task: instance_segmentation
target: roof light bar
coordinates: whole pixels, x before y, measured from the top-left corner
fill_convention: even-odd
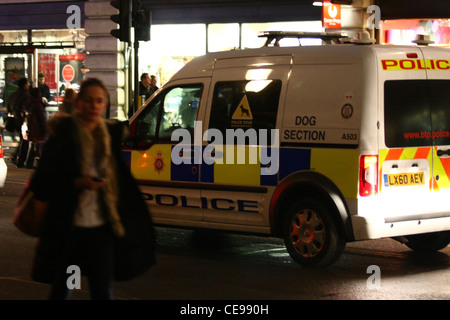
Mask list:
[[[320,39],[326,43],[331,44],[334,42],[338,41],[343,38],[348,38],[347,33],[343,32],[339,33],[335,32],[334,33],[324,32],[306,32],[272,31],[264,31],[259,34],[258,37],[266,37],[267,39],[263,47],[267,47],[275,40],[274,46],[279,46],[279,41],[284,38],[295,38],[299,39],[304,38],[311,38]]]

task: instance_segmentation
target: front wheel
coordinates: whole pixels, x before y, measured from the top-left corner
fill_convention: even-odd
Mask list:
[[[446,248],[450,241],[450,232],[437,232],[435,233],[431,233],[406,236],[407,241],[405,244],[411,249],[420,252],[432,252],[440,250]]]
[[[345,241],[339,233],[336,225],[332,218],[330,209],[315,199],[303,199],[296,202],[289,208],[283,228],[283,237],[288,252],[292,259],[303,266],[312,268],[328,266],[337,260],[345,249]]]

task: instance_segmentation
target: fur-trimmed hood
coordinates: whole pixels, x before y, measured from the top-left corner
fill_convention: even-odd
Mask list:
[[[111,144],[111,139],[105,119],[100,119],[98,126],[91,132],[85,127],[79,115],[76,112],[73,117],[77,132],[80,150],[77,154],[77,161],[80,167],[81,175],[88,175],[90,171],[91,159],[94,158],[97,164],[97,168],[101,177],[105,178],[106,186],[102,189],[103,205],[106,211],[106,215],[112,227],[114,233],[120,237],[124,236],[125,231],[120,219],[118,211],[118,202],[117,169],[117,165],[112,155]]]

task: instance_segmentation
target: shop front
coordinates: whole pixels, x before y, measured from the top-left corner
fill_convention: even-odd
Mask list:
[[[126,117],[126,110],[131,102],[133,78],[127,72],[141,74],[145,72],[156,76],[158,88],[165,84],[173,74],[195,57],[217,51],[261,47],[264,43],[264,38],[258,38],[258,34],[263,31],[325,31],[322,19],[322,8],[313,5],[313,1],[296,1],[282,0],[277,2],[266,0],[251,1],[219,0],[178,1],[172,2],[161,0],[140,0],[152,13],[152,24],[150,32],[150,41],[140,43],[138,55],[138,69],[134,70],[131,52],[134,48],[131,44],[115,51],[122,57],[116,58],[97,41],[110,36],[110,14],[108,10],[87,14],[88,7],[94,8],[98,3],[110,8],[109,1],[88,0],[84,1],[71,1],[51,0],[43,1],[27,0],[20,3],[6,0],[0,2],[0,109],[4,111],[8,93],[15,88],[14,83],[19,76],[25,76],[37,86],[38,75],[43,74],[51,92],[48,108],[55,111],[64,94],[66,87],[75,87],[91,70],[93,75],[104,71],[115,76],[118,70],[124,70],[124,76],[108,83],[111,93],[123,91],[117,99],[112,93],[113,106],[124,111],[113,113],[113,117],[120,118]],[[444,19],[448,10],[435,11],[423,17],[414,15],[408,10],[408,16],[414,16],[413,20],[401,16],[405,11],[402,6],[396,6],[386,1],[368,1],[380,4],[382,21],[379,40],[384,44],[410,44],[417,34],[428,34],[435,45],[447,46],[450,40],[449,20]],[[89,55],[102,56],[123,62],[117,64],[116,70],[100,65],[94,70],[93,62],[84,64]],[[348,25],[348,8],[354,8],[362,1],[354,0],[352,6],[343,5],[342,26]],[[108,26],[101,30],[88,30],[87,21],[96,22],[102,20]],[[22,71],[10,73],[10,63],[19,64]],[[291,39],[293,45],[298,45],[298,40]],[[86,47],[90,36],[91,48]]]
[[[311,1],[282,1],[275,3],[268,1],[243,1],[239,3],[227,0],[223,1],[208,0],[198,1],[179,1],[175,4],[169,4],[165,1],[150,1],[141,0],[142,4],[152,11],[151,41],[140,42],[138,74],[146,72],[156,76],[159,87],[169,80],[172,75],[193,58],[210,52],[233,49],[257,47],[263,45],[263,40],[257,37],[258,32],[267,30],[322,31],[320,8],[312,6]],[[66,1],[54,0],[40,1],[28,0],[20,3],[8,0],[0,2],[0,109],[4,116],[9,93],[16,88],[15,82],[20,77],[27,77],[33,86],[37,86],[39,74],[43,74],[52,94],[46,107],[53,112],[64,95],[64,87],[76,87],[78,82],[84,78],[89,69],[85,67],[83,58],[92,53],[85,50],[85,41],[89,36],[85,28],[85,7],[89,4],[103,3],[108,6],[110,1]],[[21,72],[8,75],[8,65],[19,60],[21,67]],[[132,68],[132,61],[124,50],[125,62],[124,68]],[[106,28],[99,33],[109,36],[110,29]],[[124,82],[129,82],[131,78],[126,78]]]
[[[151,41],[140,44],[139,57],[139,74],[146,72],[156,76],[158,80],[158,86],[162,85],[167,82],[174,73],[195,57],[203,55],[210,52],[249,48],[256,48],[264,46],[265,38],[258,38],[258,34],[263,31],[283,30],[284,31],[310,31],[319,32],[323,30],[320,19],[313,21],[292,21],[257,23],[181,24],[153,25],[151,29]],[[298,45],[298,40],[291,39],[293,45]],[[308,40],[313,43],[318,41]]]
[[[386,44],[411,45],[418,35],[425,35],[429,37],[430,45],[445,47],[449,47],[450,41],[450,19],[400,19],[396,20],[384,20],[382,23],[381,43]]]
[[[76,87],[78,82],[83,79],[85,53],[84,46],[85,35],[83,30],[38,30],[0,31],[3,40],[0,44],[0,107],[0,111],[5,111],[10,94],[17,89],[17,81],[21,78],[27,78],[31,86],[37,87],[40,78],[45,80],[45,84],[49,87],[50,94],[47,98],[47,108],[56,108],[64,95],[64,87]]]

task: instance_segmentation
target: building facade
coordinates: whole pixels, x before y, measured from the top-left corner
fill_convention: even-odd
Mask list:
[[[199,0],[195,1],[183,0],[140,0],[152,13],[151,39],[147,42],[140,42],[138,52],[133,44],[120,42],[109,33],[117,27],[109,18],[118,11],[110,5],[110,1],[100,0],[73,1],[49,0],[44,1],[28,0],[16,1],[10,0],[0,0],[0,86],[2,99],[7,100],[7,91],[15,87],[8,87],[18,76],[25,75],[36,84],[38,74],[43,73],[52,91],[52,99],[56,105],[63,95],[65,86],[75,87],[81,79],[88,76],[101,78],[109,88],[111,103],[110,117],[124,120],[128,117],[130,107],[134,105],[133,94],[135,75],[145,72],[156,75],[160,87],[180,68],[194,57],[215,51],[259,47],[265,41],[257,36],[260,31],[324,31],[322,20],[322,7],[310,0],[282,0],[278,1],[260,0]],[[408,23],[394,24],[402,18],[415,18],[418,26],[414,32],[427,32],[435,38],[439,37],[437,43],[443,45],[448,43],[446,30],[448,22],[443,19],[449,10],[449,5],[442,0],[434,1],[435,5],[424,8],[419,5],[411,7],[411,1],[354,0],[350,1],[335,1],[348,4],[342,6],[342,29],[349,32],[367,29],[367,22],[372,13],[367,11],[368,6],[377,5],[381,10],[380,18],[389,29],[370,31],[382,42],[395,43],[403,40],[411,27]]]

